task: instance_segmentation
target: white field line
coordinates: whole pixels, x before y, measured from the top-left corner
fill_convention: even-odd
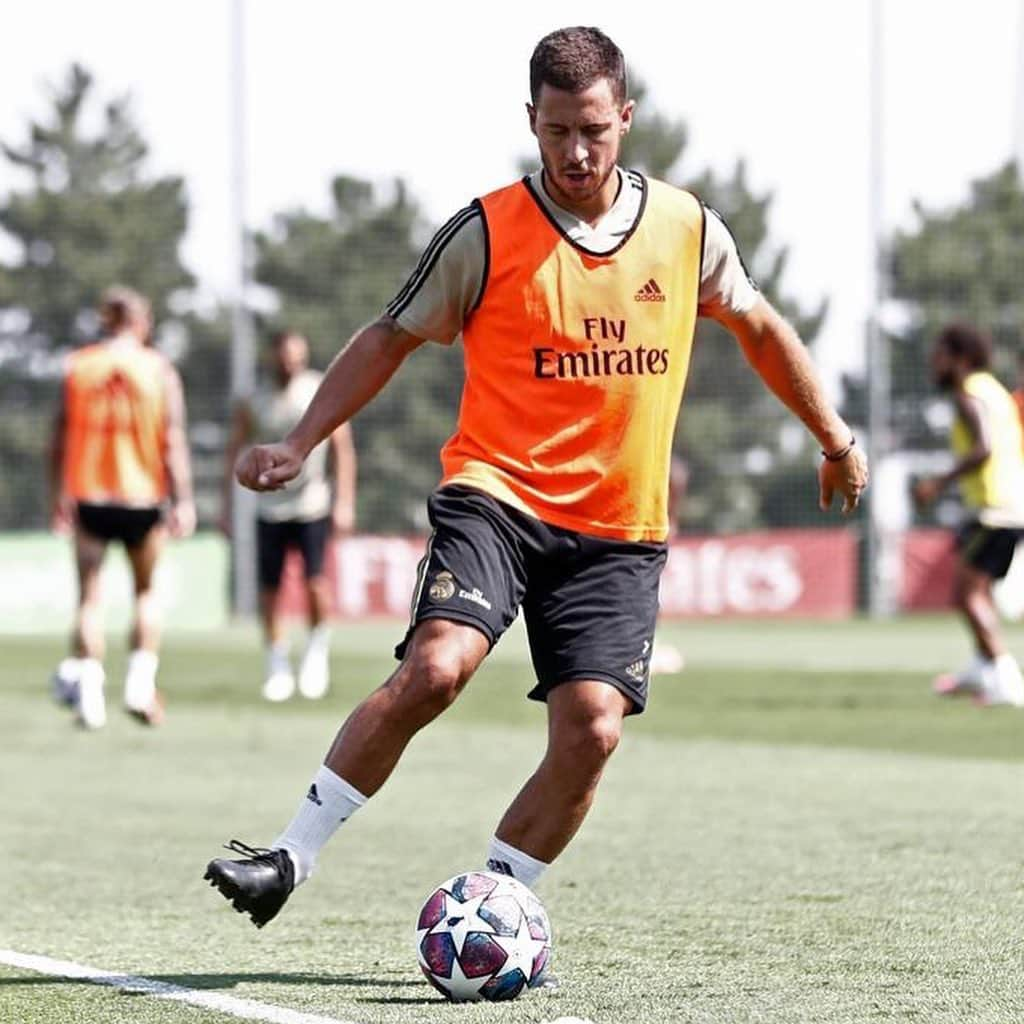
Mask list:
[[[75,979],[116,988],[132,995],[148,995],[157,998],[189,1004],[252,1021],[264,1021],[273,1024],[354,1024],[331,1017],[301,1012],[219,993],[199,990],[138,976],[116,974],[91,966],[8,950],[0,948],[0,964],[47,975]]]

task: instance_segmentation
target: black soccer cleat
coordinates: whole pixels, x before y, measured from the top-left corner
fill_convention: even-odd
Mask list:
[[[248,913],[256,927],[261,928],[276,916],[294,889],[294,868],[290,855],[283,849],[254,848],[234,839],[224,848],[245,855],[243,860],[214,859],[208,865],[204,876],[234,907],[238,913]]]

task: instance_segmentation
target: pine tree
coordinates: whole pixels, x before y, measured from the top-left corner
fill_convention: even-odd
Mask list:
[[[187,208],[183,181],[177,177],[149,177],[145,171],[147,149],[125,97],[101,103],[91,73],[75,63],[52,93],[52,106],[43,119],[30,121],[24,143],[0,145],[12,175],[28,184],[9,193],[0,206],[0,228],[14,257],[0,262],[0,397],[5,409],[5,429],[0,440],[0,527],[26,527],[44,522],[46,474],[40,471],[49,429],[47,410],[54,405],[59,366],[56,354],[92,337],[97,327],[94,309],[102,289],[116,283],[132,286],[151,298],[158,321],[167,311],[171,296],[192,285],[192,278],[179,260],[178,249],[186,227]],[[98,121],[99,129],[92,132],[88,126]]]

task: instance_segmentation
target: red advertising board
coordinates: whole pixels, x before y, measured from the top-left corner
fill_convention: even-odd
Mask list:
[[[850,529],[768,531],[721,537],[688,537],[672,541],[661,587],[662,614],[667,617],[730,616],[779,616],[844,617],[854,612],[856,599],[856,536]],[[339,540],[328,554],[326,570],[332,580],[336,615],[347,620],[378,616],[407,618],[418,565],[426,544],[423,538],[362,535]],[[303,602],[300,568],[296,560],[288,560],[281,602],[287,611],[299,612]]]
[[[902,535],[900,600],[899,609],[907,611],[920,611],[946,609],[952,605],[955,556],[952,531],[945,529],[931,529],[921,528],[907,531]]]
[[[846,617],[854,612],[856,601],[856,535],[849,529],[767,531],[719,537],[689,537],[673,541],[661,584],[661,610],[664,617],[715,616],[777,616]]]

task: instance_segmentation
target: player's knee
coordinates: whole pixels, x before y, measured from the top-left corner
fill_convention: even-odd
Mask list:
[[[470,674],[458,652],[439,644],[416,650],[405,666],[408,684],[404,689],[406,701],[418,706],[431,716],[444,710],[455,700]]]
[[[622,722],[619,716],[608,713],[594,715],[574,724],[569,731],[564,751],[572,761],[591,771],[599,771],[614,752],[621,738]]]

